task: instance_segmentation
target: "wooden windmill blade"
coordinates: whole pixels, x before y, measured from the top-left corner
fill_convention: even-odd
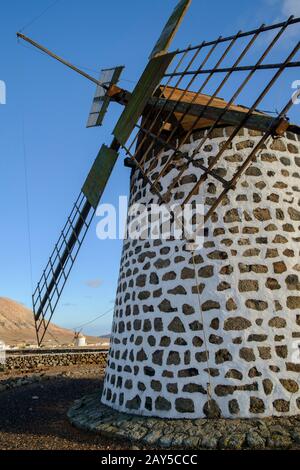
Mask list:
[[[169,48],[176,33],[187,11],[191,4],[192,0],[181,0],[176,6],[173,12],[167,22],[161,34],[150,55],[149,60],[159,55],[166,53]]]
[[[33,294],[33,307],[38,345],[41,345],[57,305],[90,225],[99,201],[109,179],[117,159],[120,146],[118,139],[114,138],[110,148],[103,144],[87,177],[45,268]],[[150,103],[149,101],[155,91],[172,60],[174,54],[165,54],[186,11],[192,0],[181,0],[173,12],[152,52],[147,66],[132,94],[116,86],[123,67],[105,70],[99,80],[95,79],[26,36],[18,32],[17,36],[42,50],[49,55],[88,79],[96,83],[97,87],[88,121],[88,128],[101,125],[110,101],[115,101],[125,106],[124,112],[116,127],[115,134],[125,143],[145,109]],[[136,165],[143,171],[137,160]],[[144,175],[147,180],[151,185],[150,180]]]
[[[36,329],[38,344],[41,344],[46,333],[47,329],[76,259],[91,223],[97,206],[114,166],[118,156],[117,146],[114,141],[110,148],[103,144],[94,163],[88,175],[57,242],[33,294],[33,307]]]
[[[91,109],[88,119],[87,123],[87,127],[94,127],[101,126],[103,122],[104,117],[107,111],[111,98],[107,91],[113,86],[117,84],[124,67],[122,66],[112,68],[108,69],[102,69],[99,80],[102,86],[97,85],[96,90]]]

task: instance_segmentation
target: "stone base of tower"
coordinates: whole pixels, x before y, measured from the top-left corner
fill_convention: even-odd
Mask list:
[[[121,413],[101,404],[99,398],[99,392],[78,399],[68,412],[69,419],[74,426],[84,430],[99,434],[112,440],[121,439],[124,446],[124,438],[134,445],[135,450],[149,446],[155,449],[159,447],[175,448],[196,450],[201,449],[300,449],[300,416],[293,417],[249,419],[245,420],[237,419],[201,419],[193,420],[185,419],[167,420],[154,417],[150,418]]]
[[[120,411],[133,414],[169,418],[201,418],[210,415],[226,418],[246,418],[295,415],[300,413],[299,373],[300,311],[300,146],[297,135],[289,134],[268,145],[213,215],[207,226],[208,233],[203,248],[196,252],[193,262],[192,253],[184,250],[182,240],[128,240],[124,242],[109,357],[101,403]],[[208,165],[209,159],[217,153],[231,131],[230,129],[217,129],[214,135],[184,174],[178,187],[174,189],[172,203],[182,203],[202,174],[199,165]],[[229,180],[260,138],[259,133],[243,129],[226,152],[217,170],[220,176]],[[157,202],[157,196],[150,191],[137,170],[133,175],[130,205],[136,202],[148,205]],[[222,189],[222,184],[210,179],[195,197],[196,202],[205,204],[206,212]],[[184,162],[176,160],[161,180],[161,192],[165,193],[178,173],[173,166],[182,166]],[[160,171],[166,160],[167,153],[157,158],[152,155],[150,177]],[[184,145],[183,152],[192,152],[200,142],[203,132],[193,134],[190,144]]]

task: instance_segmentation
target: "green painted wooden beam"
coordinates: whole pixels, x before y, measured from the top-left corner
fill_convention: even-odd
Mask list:
[[[118,155],[117,151],[104,145],[103,144],[100,150],[88,175],[82,188],[82,191],[91,205],[95,210],[103,193],[109,178],[116,162]]]
[[[153,58],[160,54],[167,52],[168,49],[179,27],[181,22],[191,3],[191,0],[181,0],[177,5],[172,13],[151,53],[149,59]]]
[[[143,112],[149,100],[160,83],[175,54],[176,53],[169,53],[154,58],[149,61],[140,79],[131,95],[128,95],[129,101],[118,121],[114,130],[113,134],[120,144],[125,145],[126,142]]]

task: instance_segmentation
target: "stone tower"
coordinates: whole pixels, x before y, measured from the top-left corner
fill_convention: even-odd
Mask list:
[[[172,418],[196,418],[215,415],[228,418],[294,415],[300,413],[299,372],[300,308],[300,145],[297,135],[289,133],[267,145],[239,182],[235,191],[231,191],[208,223],[204,247],[196,253],[194,265],[190,253],[182,249],[182,240],[128,240],[124,242],[114,316],[111,345],[102,398],[102,403],[121,411],[142,415]],[[182,202],[202,173],[198,163],[207,164],[209,157],[216,155],[220,147],[233,130],[225,127],[217,129],[183,175],[179,185],[173,191],[171,202]],[[242,129],[230,148],[226,151],[217,171],[229,180],[245,156],[261,137],[260,132]],[[138,201],[147,205],[156,199],[138,171],[134,171],[131,178],[132,187],[130,204]],[[194,199],[199,203],[205,203],[206,211],[222,189],[221,183],[209,179]],[[174,178],[174,165],[183,165],[178,159],[160,181],[163,194]],[[181,151],[192,152],[206,131],[196,131]],[[153,167],[152,172],[157,173],[166,160],[167,152],[158,159],[155,153],[147,163]]]

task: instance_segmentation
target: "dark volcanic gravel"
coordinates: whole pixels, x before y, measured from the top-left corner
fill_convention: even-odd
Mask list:
[[[69,376],[58,376],[53,375],[50,379],[29,385],[5,391],[0,394],[0,450],[7,450],[38,450],[42,449],[61,450],[95,450],[118,449],[132,449],[132,444],[125,441],[114,441],[95,434],[83,432],[71,426],[67,418],[66,413],[72,402],[86,394],[92,393],[99,388],[99,397],[102,383],[101,378],[101,371],[93,369],[76,368]]]

